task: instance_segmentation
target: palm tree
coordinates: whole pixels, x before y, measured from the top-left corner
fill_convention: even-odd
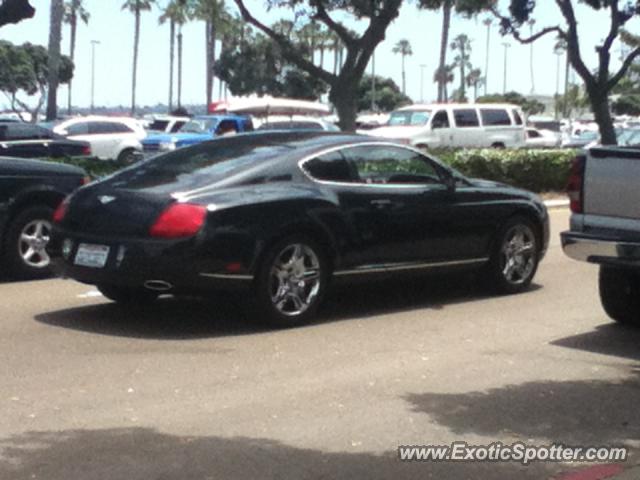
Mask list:
[[[46,119],[49,121],[55,120],[57,116],[57,91],[59,83],[59,71],[60,59],[62,22],[64,13],[64,5],[63,0],[51,0],[50,17],[48,71],[48,84],[47,107]]]
[[[471,45],[470,41],[467,35],[463,34],[459,34],[452,42],[450,48],[457,54],[454,60],[453,66],[460,68],[460,86],[458,95],[460,101],[466,101],[466,70],[472,68],[470,61]]]
[[[454,4],[454,0],[443,0],[442,3],[443,19],[441,37],[439,63],[438,71],[442,72],[446,72],[447,67],[446,62],[446,54],[448,42],[448,38],[451,21],[451,15]],[[438,102],[446,101],[447,99],[446,84],[447,86],[446,78],[446,74],[443,73],[438,76]]]
[[[473,88],[474,92],[474,101],[477,99],[479,87],[485,83],[485,77],[482,76],[482,71],[478,68],[476,68],[471,70],[468,74],[466,78],[466,82],[467,86]]]
[[[445,65],[444,68],[438,67],[434,73],[434,80],[439,86],[442,85],[443,89],[441,100],[439,99],[440,102],[448,102],[448,96],[447,85],[453,81],[454,77],[453,71],[454,67],[453,65]]]
[[[205,34],[206,50],[205,48],[206,60],[205,64],[206,72],[206,101],[207,108],[212,102],[213,93],[214,71],[213,69],[216,56],[216,44],[218,29],[222,27],[223,16],[226,9],[224,0],[195,0],[194,11],[194,17],[205,22]]]
[[[67,0],[64,5],[64,15],[63,19],[64,23],[68,24],[70,28],[70,37],[69,56],[73,63],[75,56],[76,39],[77,23],[79,18],[83,23],[88,24],[90,14],[83,4],[83,0]],[[68,100],[67,113],[70,115],[72,111],[72,80],[70,80],[68,86]]]
[[[173,109],[173,91],[174,69],[176,33],[176,24],[178,27],[178,85],[177,104],[179,109],[181,107],[182,73],[182,27],[188,20],[190,15],[189,6],[184,2],[180,0],[171,0],[164,9],[162,14],[159,18],[159,23],[163,24],[169,21],[170,33],[169,85],[169,98],[168,105],[170,113]]]
[[[134,14],[135,19],[133,56],[132,79],[131,114],[131,116],[135,116],[136,108],[137,67],[139,48],[140,26],[141,11],[150,11],[156,0],[125,0],[125,3],[121,6],[122,10],[127,10]]]
[[[402,78],[402,93],[406,95],[406,82],[405,61],[405,57],[413,54],[409,41],[405,39],[402,39],[396,43],[392,50],[394,54],[401,54]]]

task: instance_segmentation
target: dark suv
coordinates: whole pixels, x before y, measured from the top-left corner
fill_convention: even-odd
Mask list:
[[[49,273],[49,257],[44,248],[49,240],[53,211],[69,193],[87,182],[88,178],[83,170],[73,166],[41,161],[16,158],[0,157],[0,273],[8,272],[13,278],[28,279],[44,277]]]

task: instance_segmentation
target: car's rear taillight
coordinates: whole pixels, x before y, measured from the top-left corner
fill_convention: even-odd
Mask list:
[[[150,229],[149,232],[152,237],[165,238],[177,238],[193,236],[201,229],[205,221],[206,213],[206,207],[200,205],[175,203],[169,206],[162,212]]]
[[[583,213],[583,193],[584,173],[586,161],[586,157],[583,155],[578,155],[573,159],[566,189],[570,202],[570,208],[573,213]]]
[[[52,219],[54,223],[61,223],[66,215],[68,208],[70,200],[70,196],[67,196],[58,206],[54,212]]]
[[[85,156],[90,156],[91,154],[91,146],[89,145],[84,145],[82,149],[82,155]]]

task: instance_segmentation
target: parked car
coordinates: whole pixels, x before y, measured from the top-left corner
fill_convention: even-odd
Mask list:
[[[93,155],[102,160],[117,160],[123,163],[132,163],[140,157],[135,152],[142,152],[142,146],[140,142],[147,134],[137,120],[131,118],[119,117],[90,116],[70,119],[57,124],[53,129],[54,132],[73,140],[79,140],[89,142]]]
[[[234,115],[223,115],[210,115],[196,116],[180,128],[178,132],[173,134],[160,134],[150,135],[142,141],[143,148],[145,154],[155,154],[159,152],[164,152],[190,145],[194,145],[211,139],[219,135],[226,135],[234,133],[248,132],[253,130],[253,125],[251,120],[248,116]]]
[[[489,147],[500,148],[525,146],[525,137],[524,116],[519,106],[504,104],[432,104],[430,105],[412,105],[392,112],[386,126],[361,132],[369,135],[396,140],[409,145],[421,148],[457,147]]]
[[[7,156],[27,158],[46,158],[91,156],[91,149],[89,143],[80,141],[69,140],[40,126],[29,123],[0,121],[0,156]]]
[[[336,133],[295,131],[254,133],[223,138],[160,155],[79,190],[58,207],[50,251],[59,273],[95,286],[108,298],[120,303],[153,300],[160,293],[189,293],[236,288],[244,289],[261,309],[265,318],[277,325],[294,326],[309,320],[315,313],[331,277],[347,280],[378,274],[469,268],[481,269],[488,285],[501,292],[514,293],[527,289],[547,248],[549,231],[547,210],[535,194],[493,182],[467,178],[416,149],[363,136]]]
[[[560,146],[561,142],[561,138],[560,134],[549,130],[540,130],[535,128],[527,127],[526,132],[527,137],[526,142],[526,147],[543,148],[555,148]]]
[[[638,181],[640,177],[640,149],[624,147],[599,147],[582,152],[573,162],[568,187],[571,211],[570,230],[561,233],[561,239],[564,252],[571,258],[599,265],[599,294],[604,309],[611,318],[622,323],[640,325],[640,195],[638,191]]]
[[[80,168],[63,164],[18,158],[0,157],[0,271],[7,272],[13,277],[25,279],[38,278],[49,274],[49,257],[45,249],[50,236],[52,214],[61,201],[71,192],[88,181],[85,172]]]
[[[148,134],[169,133],[175,133],[191,119],[189,117],[166,115],[153,115],[148,118],[148,123],[145,128]]]
[[[334,124],[321,119],[307,116],[299,116],[283,117],[279,116],[275,117],[272,116],[260,123],[256,130],[307,130],[330,131],[337,132],[341,130]]]

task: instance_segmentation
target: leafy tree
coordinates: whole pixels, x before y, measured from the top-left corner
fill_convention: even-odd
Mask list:
[[[636,116],[640,115],[640,94],[623,94],[618,97],[612,104],[613,112],[617,115],[629,115]]]
[[[64,23],[68,24],[70,28],[70,36],[69,57],[73,63],[75,56],[77,25],[78,20],[80,20],[87,25],[90,15],[88,11],[83,4],[83,0],[67,0],[64,5],[64,15],[63,19]],[[67,113],[71,115],[72,105],[72,82],[70,79],[68,87],[68,98]]]
[[[64,13],[64,4],[63,0],[51,0],[50,15],[48,58],[48,90],[46,116],[47,121],[51,121],[57,119],[57,92],[59,84],[59,68],[61,52],[62,24]]]
[[[421,8],[431,10],[438,10],[442,9],[443,20],[441,34],[439,64],[434,74],[434,77],[438,84],[438,101],[443,102],[447,100],[446,83],[447,85],[447,61],[446,57],[451,19],[453,11],[468,17],[479,13],[484,10],[488,10],[492,8],[497,4],[497,0],[419,0],[419,4]]]
[[[316,65],[308,58],[295,40],[278,32],[261,21],[251,13],[243,0],[234,0],[245,20],[277,43],[284,58],[309,74],[312,78],[320,80],[329,85],[329,98],[337,110],[340,126],[345,130],[354,130],[357,111],[357,93],[361,79],[375,49],[384,39],[387,28],[398,15],[403,0],[381,0],[374,2],[363,2],[359,1],[339,2],[324,0],[268,0],[267,7],[281,7],[295,13],[296,25],[309,23],[312,19],[323,24],[328,29],[339,36],[345,47],[346,56],[339,72],[335,74]],[[363,28],[359,34],[350,31],[341,20],[336,19],[335,12],[339,12],[342,17],[349,15],[359,19]]]
[[[453,41],[450,47],[456,54],[454,61],[453,66],[460,69],[460,79],[459,77],[460,84],[458,92],[458,101],[467,102],[466,91],[466,84],[467,78],[466,71],[470,70],[473,68],[470,61],[471,47],[471,43],[467,35],[463,34],[459,34]]]
[[[125,0],[125,3],[121,6],[122,10],[128,10],[133,14],[135,19],[134,28],[134,39],[133,56],[132,79],[131,116],[134,116],[136,111],[136,99],[137,77],[137,70],[139,49],[140,27],[140,19],[142,11],[150,11],[156,0]]]
[[[49,82],[49,55],[46,47],[26,43],[20,46],[16,46],[9,42],[0,40],[0,89],[10,101],[11,108],[18,113],[18,108],[31,113],[33,122],[37,121],[39,113],[43,106],[47,93]],[[69,57],[62,55],[58,64],[58,77],[59,83],[64,84],[69,82],[73,75],[74,66]],[[33,96],[39,94],[34,107],[30,107],[26,100],[20,98],[21,95]]]
[[[411,46],[409,41],[405,39],[400,39],[393,48],[392,51],[395,54],[400,54],[401,56],[402,87],[402,93],[406,95],[406,82],[405,61],[405,57],[413,54]]]
[[[608,33],[596,48],[598,56],[598,67],[593,71],[586,65],[582,56],[578,27],[578,23],[573,0],[555,0],[562,23],[545,27],[527,37],[521,35],[520,29],[530,18],[536,7],[536,2],[529,0],[509,0],[509,15],[501,15],[496,11],[501,20],[501,30],[504,35],[509,34],[522,43],[530,43],[548,34],[555,34],[566,42],[569,63],[583,80],[595,119],[599,127],[602,144],[616,144],[616,138],[609,106],[609,95],[617,84],[625,75],[633,61],[640,55],[640,39],[622,30],[626,23],[640,14],[640,5],[637,1],[617,0],[586,0],[582,3],[597,11],[608,15]],[[620,68],[615,72],[610,71],[611,49],[616,39],[624,40],[633,47],[624,59]]]
[[[497,94],[485,95],[477,98],[477,103],[507,103],[521,106],[524,112],[530,115],[538,114],[544,112],[545,108],[544,104],[534,99],[528,99],[521,94],[513,91],[505,94]]]
[[[29,0],[3,0],[0,4],[0,27],[4,26],[4,25],[17,23],[23,20],[31,18],[35,15],[35,10],[30,4]]]
[[[407,96],[403,94],[397,84],[390,78],[375,76],[375,83],[376,88],[375,93],[375,102],[378,110],[385,112],[391,111],[401,106],[411,103],[411,99]],[[372,101],[372,75],[365,75],[360,83],[358,91],[358,110],[366,110],[370,108]]]
[[[246,34],[244,41],[235,45],[229,45],[222,52],[214,67],[215,74],[228,85],[231,92],[235,95],[246,95],[251,94],[279,96],[308,99],[318,99],[321,94],[326,92],[327,86],[322,80],[313,76],[289,62],[283,55],[278,45],[263,35]]]

